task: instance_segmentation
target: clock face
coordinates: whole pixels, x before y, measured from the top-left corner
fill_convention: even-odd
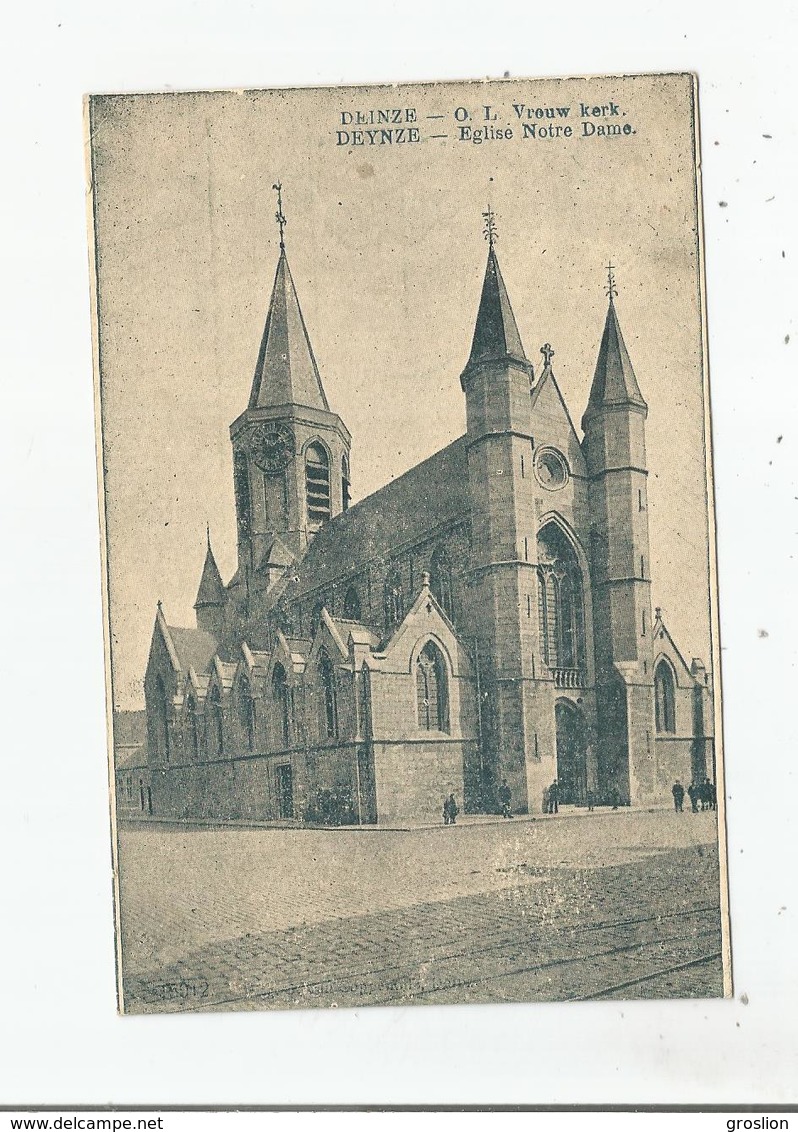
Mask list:
[[[249,436],[249,444],[255,464],[264,472],[276,472],[286,467],[295,454],[295,439],[291,430],[285,425],[274,425],[264,424],[253,429]]]

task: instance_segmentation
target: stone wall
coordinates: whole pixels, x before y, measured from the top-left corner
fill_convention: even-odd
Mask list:
[[[454,792],[460,812],[464,810],[464,795],[466,791],[465,766],[474,761],[476,744],[458,739],[421,740],[400,742],[378,741],[374,743],[374,760],[379,824],[438,824],[442,822],[442,808],[445,797]]]

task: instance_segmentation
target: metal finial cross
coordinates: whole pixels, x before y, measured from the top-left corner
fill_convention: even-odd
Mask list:
[[[287,223],[282,206],[282,185],[279,181],[273,185],[273,189],[277,192],[277,210],[275,214],[275,218],[278,224],[280,232],[280,247],[282,251],[285,247],[284,238],[284,229]]]
[[[543,355],[546,368],[550,367],[552,357],[554,356],[555,352],[551,344],[545,343],[540,349],[540,353]]]
[[[615,267],[611,262],[607,264],[608,282],[605,291],[610,300],[618,294],[615,279]]]
[[[498,237],[496,226],[496,218],[489,204],[487,210],[482,214],[484,221],[483,233],[486,240],[488,239],[489,247],[493,247]]]

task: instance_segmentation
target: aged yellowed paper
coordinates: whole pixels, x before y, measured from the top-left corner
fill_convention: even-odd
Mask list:
[[[710,434],[704,318],[696,86],[691,74],[399,86],[92,96],[86,103],[108,644],[120,1003],[126,1012],[723,995],[730,992]]]

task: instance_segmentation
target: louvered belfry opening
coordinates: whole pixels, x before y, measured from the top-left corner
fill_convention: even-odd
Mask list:
[[[331,517],[331,505],[329,461],[326,450],[319,444],[314,443],[309,446],[306,453],[306,491],[308,522],[312,525],[321,524]]]

